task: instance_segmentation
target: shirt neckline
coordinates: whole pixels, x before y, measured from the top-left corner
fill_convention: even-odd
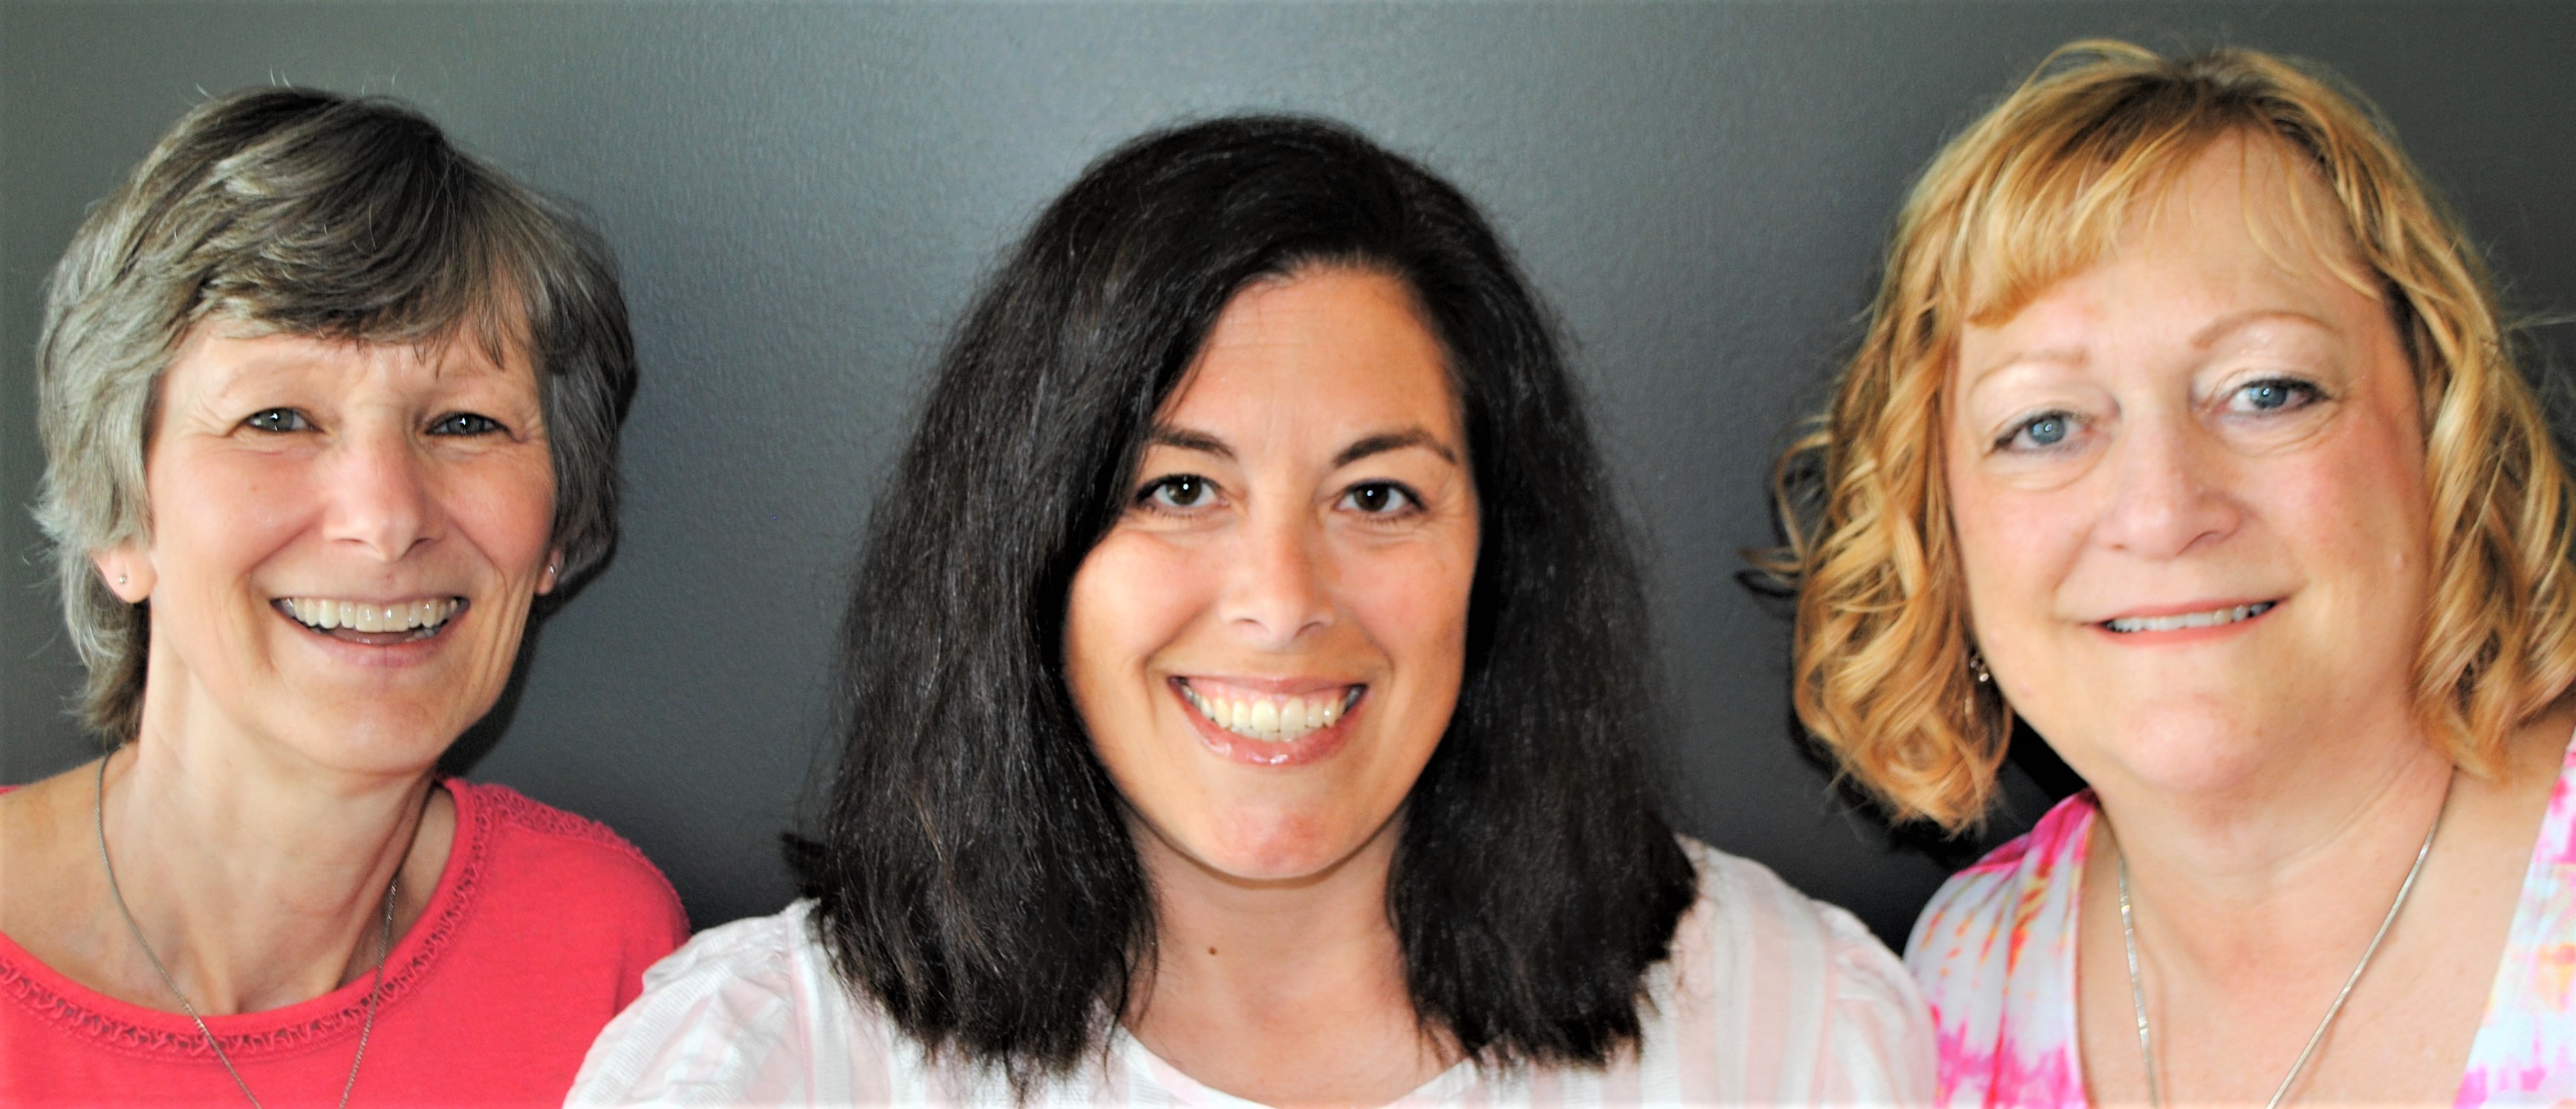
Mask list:
[[[2576,788],[2576,736],[2572,736],[2560,760],[2552,802],[2539,827],[2516,892],[2516,903],[2503,949],[2499,950],[2467,1058],[2463,1062],[2463,1088],[2478,1071],[2478,1049],[2488,1029],[2497,1022],[2497,1006],[2510,995],[2503,978],[2512,972],[2510,964],[2515,942],[2536,925],[2531,919],[2548,908],[2530,895],[2535,885],[2557,861],[2547,850],[2553,840],[2567,840],[2569,829],[2554,797]],[[2069,1070],[2083,1107],[2091,1106],[2089,1079],[2081,1043],[2077,973],[2079,961],[2084,880],[2093,830],[2101,810],[2091,788],[2068,797],[2061,805],[2080,806],[2080,812],[2070,814],[2077,821],[2055,863],[2070,868],[2075,880],[2065,911],[2064,933],[2069,939],[2061,987],[2067,1022]]]
[[[22,1005],[42,1021],[63,1027],[66,1032],[136,1058],[212,1059],[213,1055],[197,1025],[185,1013],[153,1009],[100,994],[41,962],[5,934],[0,934],[0,995]],[[492,808],[473,786],[453,778],[435,783],[448,791],[456,808],[454,838],[438,882],[420,917],[396,942],[386,962],[379,1012],[394,1005],[426,979],[472,906],[491,838]],[[375,977],[368,975],[308,1001],[270,1010],[203,1018],[227,1056],[239,1061],[288,1054],[355,1033],[364,1020]]]
[[[1152,1051],[1120,1023],[1112,1029],[1116,1051],[1133,1068],[1140,1067],[1166,1093],[1181,1105],[1206,1106],[1216,1109],[1274,1109],[1267,1104],[1229,1094],[1198,1081]],[[1417,1087],[1379,1108],[1390,1109],[1448,1104],[1456,1100],[1481,1077],[1473,1057],[1463,1059]]]

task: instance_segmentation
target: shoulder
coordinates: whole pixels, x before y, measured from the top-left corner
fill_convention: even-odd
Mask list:
[[[2028,834],[2004,845],[1944,883],[1918,919],[1907,946],[1906,961],[1932,1013],[1939,1039],[1941,1098],[1946,1104],[2080,1102],[2081,1080],[2075,1052],[2074,997],[2076,925],[2085,850],[2094,811],[2088,794],[2077,794],[2054,807]]]
[[[1698,901],[1684,921],[1676,943],[1690,942],[1787,957],[1799,970],[1812,970],[1835,989],[1856,995],[1909,1001],[1914,993],[1909,979],[1888,949],[1846,910],[1805,896],[1762,864],[1684,838],[1683,844],[1701,879]]]
[[[508,871],[499,879],[543,889],[550,905],[577,909],[595,919],[634,921],[652,930],[669,931],[676,924],[672,944],[686,936],[686,919],[677,896],[666,877],[637,848],[599,822],[535,801],[505,786],[450,779],[443,784],[457,800],[460,826],[471,825],[471,834],[487,840],[484,850],[495,865]]]
[[[742,920],[707,930],[645,973],[643,994],[607,1026],[591,1049],[571,1092],[570,1105],[884,1102],[908,1058],[888,1024],[869,1006],[855,1005],[832,972],[829,956],[811,932],[811,902],[799,901],[777,915]]]
[[[2046,924],[2041,910],[2060,900],[2069,910],[2077,892],[2094,809],[2088,793],[2079,793],[2056,804],[2028,833],[1997,848],[1947,880],[1927,904],[1909,937],[1907,961],[1929,990],[1933,971],[1963,959],[1982,959],[1994,953],[1993,940]]]
[[[1683,839],[1700,879],[1699,898],[1674,937],[1670,1015],[1677,1038],[1715,1042],[1723,1055],[1743,1054],[1734,1068],[1752,1084],[1728,1098],[1770,1101],[1913,1101],[1929,1095],[1932,1057],[1930,1028],[1912,980],[1892,953],[1849,912],[1804,896],[1763,865]]]

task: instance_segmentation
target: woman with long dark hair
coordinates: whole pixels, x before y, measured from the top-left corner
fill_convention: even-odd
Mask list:
[[[1054,202],[976,300],[946,355],[907,455],[877,512],[843,647],[843,759],[820,838],[797,852],[808,901],[708,933],[655,971],[648,994],[601,1037],[576,1088],[575,1102],[1256,1101],[1270,1103],[1919,1100],[1930,1093],[1928,1025],[1901,968],[1848,914],[1805,900],[1761,867],[1677,838],[1656,813],[1640,769],[1647,634],[1637,575],[1580,403],[1546,315],[1486,222],[1455,188],[1343,127],[1305,119],[1244,116],[1147,135],[1108,155]]]

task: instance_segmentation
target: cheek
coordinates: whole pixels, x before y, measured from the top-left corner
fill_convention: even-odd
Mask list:
[[[1423,546],[1361,555],[1345,566],[1341,605],[1410,681],[1421,696],[1440,703],[1423,708],[1443,708],[1454,700],[1462,671],[1474,565],[1471,545],[1465,554]]]
[[[1189,553],[1132,533],[1114,532],[1085,557],[1069,588],[1066,618],[1065,666],[1069,685],[1094,735],[1117,733],[1109,718],[1140,699],[1144,668],[1156,652],[1179,637],[1199,609],[1190,585],[1198,578]]]
[[[453,468],[442,482],[438,495],[444,513],[501,572],[513,576],[532,576],[541,571],[550,553],[555,507],[555,487],[550,463],[540,447],[529,457],[484,460],[486,464]]]
[[[317,502],[309,492],[309,470],[290,457],[252,453],[211,452],[194,458],[156,460],[147,473],[146,492],[150,503],[154,566],[164,581],[239,579],[310,527],[309,507]]]
[[[2037,491],[1990,485],[1953,473],[1950,486],[1952,536],[1966,586],[1970,617],[1989,654],[1997,652],[1991,641],[2019,625],[2048,620],[2053,609],[2052,591],[2082,539],[2069,522],[2080,518],[2078,506],[2067,502],[2071,489]]]
[[[2429,495],[2421,450],[2409,429],[2381,422],[2357,425],[2331,449],[2311,453],[2272,475],[2270,502],[2280,521],[2279,531],[2290,544],[2307,548],[2304,558],[2320,572],[2352,582],[2359,601],[2385,600],[2392,620],[2411,620],[2429,586],[2431,568]]]

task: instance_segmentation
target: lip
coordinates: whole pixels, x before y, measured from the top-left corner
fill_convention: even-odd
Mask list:
[[[331,634],[308,626],[286,611],[284,595],[271,600],[268,606],[275,617],[300,635],[300,639],[344,663],[368,667],[399,668],[417,664],[431,658],[451,636],[450,632],[472,616],[475,607],[469,599],[456,594],[420,594],[392,597],[346,596],[316,593],[293,596],[324,596],[370,604],[396,605],[428,600],[453,599],[459,608],[427,635],[419,636],[408,632]]]
[[[2235,636],[2264,623],[2287,604],[2288,597],[2245,597],[2215,599],[2133,608],[2084,625],[2094,634],[2114,644],[2139,647],[2192,645]],[[2215,625],[2167,630],[2113,631],[2107,626],[2112,620],[2157,618],[2211,612],[2259,604],[2268,606],[2265,610],[2242,619]]]
[[[1359,684],[1361,693],[1334,723],[1290,741],[1268,742],[1251,739],[1224,729],[1192,707],[1183,694],[1184,677],[1169,678],[1165,683],[1174,708],[1187,720],[1206,749],[1229,761],[1260,767],[1294,767],[1326,760],[1343,748],[1352,733],[1352,723],[1366,710],[1371,694],[1365,683],[1316,679],[1269,679],[1208,676],[1201,680],[1262,692],[1291,696]]]

